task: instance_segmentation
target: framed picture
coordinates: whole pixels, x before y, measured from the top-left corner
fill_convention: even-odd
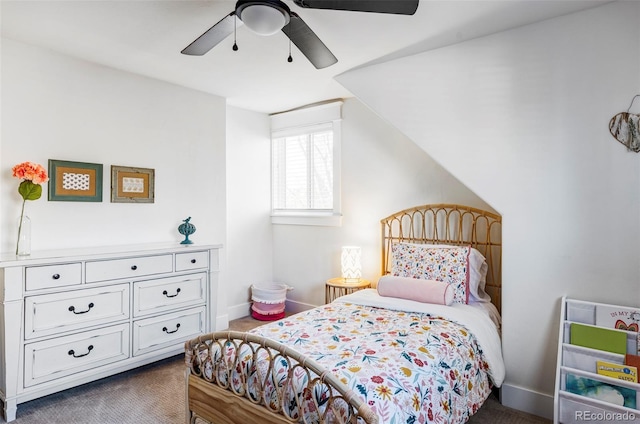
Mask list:
[[[102,202],[103,164],[76,162],[49,159],[48,164],[49,169],[48,198],[49,201],[68,201],[91,202]]]
[[[117,166],[111,165],[111,202],[116,203],[154,203],[154,169]]]

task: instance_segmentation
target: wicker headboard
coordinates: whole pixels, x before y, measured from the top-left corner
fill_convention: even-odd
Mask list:
[[[393,243],[401,242],[460,245],[469,245],[475,248],[485,256],[488,265],[487,280],[485,290],[491,297],[492,302],[501,312],[501,217],[493,213],[471,207],[452,204],[435,204],[415,207],[403,210],[381,220],[382,232],[382,276],[391,271],[391,248]]]

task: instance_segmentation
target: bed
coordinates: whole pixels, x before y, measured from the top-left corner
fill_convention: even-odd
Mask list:
[[[403,210],[381,220],[381,275],[376,288],[363,290],[338,298],[333,302],[259,327],[247,333],[225,331],[204,335],[187,342],[185,346],[187,405],[187,418],[192,424],[201,420],[216,424],[257,422],[264,423],[419,423],[432,422],[453,424],[464,423],[480,408],[493,388],[501,386],[505,373],[500,344],[501,266],[501,221],[498,215],[472,207],[437,203]]]

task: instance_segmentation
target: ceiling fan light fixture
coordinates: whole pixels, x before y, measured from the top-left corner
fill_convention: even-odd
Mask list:
[[[275,34],[288,24],[290,19],[290,9],[282,2],[278,0],[265,0],[261,1],[238,1],[236,8],[236,13],[240,20],[252,31],[260,35],[266,36]]]

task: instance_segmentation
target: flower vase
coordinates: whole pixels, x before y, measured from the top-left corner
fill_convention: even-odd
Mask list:
[[[18,221],[18,237],[16,251],[16,256],[29,256],[31,253],[31,221],[29,217],[23,214]]]

